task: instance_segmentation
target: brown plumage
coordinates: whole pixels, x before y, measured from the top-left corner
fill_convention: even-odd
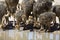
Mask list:
[[[5,0],[5,1],[7,5],[7,7],[10,13],[15,13],[17,8],[17,3],[18,5],[19,0]]]
[[[54,6],[53,7],[53,12],[55,12],[57,17],[59,17],[59,23],[60,21],[60,5],[56,5]]]
[[[51,26],[51,24],[52,20],[54,24],[56,21],[56,14],[52,12],[45,12],[41,14],[40,13],[39,19],[40,17],[39,21],[40,19],[40,25],[45,26],[45,28],[49,30]]]
[[[1,2],[0,5],[0,24],[1,24],[3,16],[6,14],[7,14],[6,4],[5,6],[4,3]]]
[[[36,18],[42,13],[48,11],[50,11],[52,6],[52,1],[50,0],[51,1],[47,0],[37,0],[37,1],[33,6],[33,13],[35,18],[36,16]]]
[[[33,0],[23,0],[21,5],[22,9],[26,15],[28,19],[28,16],[31,15],[31,11],[33,10],[33,4],[36,2]]]

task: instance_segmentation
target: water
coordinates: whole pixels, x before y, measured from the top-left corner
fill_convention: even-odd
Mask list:
[[[28,31],[24,31],[12,30],[8,30],[4,31],[0,30],[0,39],[6,40],[10,40],[8,39],[13,40],[48,40],[46,39],[51,40],[60,40],[60,33],[57,32],[53,33],[43,33],[33,32],[29,32],[29,29]]]

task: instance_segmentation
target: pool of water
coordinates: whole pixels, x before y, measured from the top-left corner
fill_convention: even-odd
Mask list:
[[[39,33],[35,31],[34,32],[30,32],[28,29],[28,31],[24,31],[12,30],[8,30],[4,31],[0,30],[0,40],[60,40],[60,32],[48,33]]]

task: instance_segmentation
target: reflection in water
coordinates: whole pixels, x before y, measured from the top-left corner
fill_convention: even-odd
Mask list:
[[[54,34],[50,33],[50,40],[52,39],[53,40],[53,35]]]
[[[40,35],[40,39],[42,40],[42,35]]]
[[[28,36],[28,38],[29,40],[33,39],[33,32],[30,32]]]
[[[14,37],[14,30],[9,30],[9,37],[15,38]]]
[[[39,33],[35,32],[23,31],[12,30],[4,31],[0,30],[0,40],[48,40],[46,39],[51,40],[59,40],[59,33],[54,35],[53,33]]]
[[[59,40],[59,34],[56,34],[56,40]]]
[[[48,33],[44,34],[46,35],[46,38],[48,38]]]
[[[20,32],[20,37],[23,38],[23,32]]]

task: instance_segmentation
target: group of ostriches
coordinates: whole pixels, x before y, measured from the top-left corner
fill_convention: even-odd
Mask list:
[[[19,4],[19,0],[5,0],[5,3],[0,2],[0,23],[2,26],[1,26],[3,30],[6,30],[6,29],[14,29],[17,28],[19,31],[21,27],[23,27],[23,30],[30,30],[30,31],[34,31],[35,28],[36,30],[44,31],[44,32],[52,32],[57,30],[60,30],[60,27],[58,23],[56,23],[56,16],[58,16],[59,17],[59,21],[60,21],[60,5],[55,5],[55,6],[52,6],[52,3],[54,0],[37,0],[36,2],[35,0],[23,0],[21,4]],[[14,17],[14,22],[13,21],[9,21],[9,17],[13,16]],[[52,21],[53,23],[51,23]],[[14,23],[14,22],[16,22]],[[16,20],[15,20],[16,19]],[[13,25],[14,24],[14,25]]]

